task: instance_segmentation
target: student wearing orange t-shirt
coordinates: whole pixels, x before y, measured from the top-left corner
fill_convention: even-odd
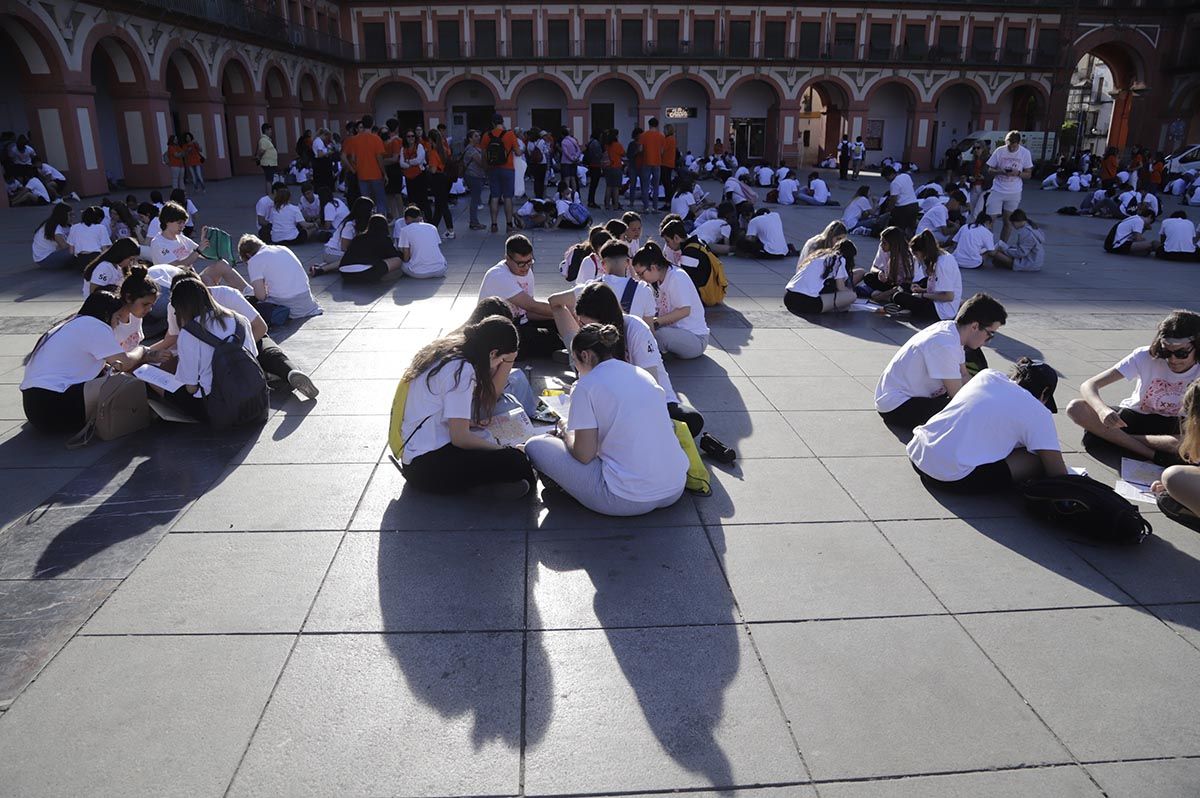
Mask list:
[[[513,131],[505,129],[503,115],[495,114],[492,120],[493,128],[484,134],[480,143],[489,183],[489,202],[491,217],[491,233],[499,231],[497,223],[500,204],[503,200],[507,228],[511,231],[514,226],[513,201],[515,194],[515,173],[514,154],[519,145],[516,135]],[[497,142],[503,159],[493,162],[489,148],[493,141]]]
[[[401,219],[404,207],[404,194],[407,189],[403,171],[400,162],[404,145],[404,140],[399,131],[399,123],[395,118],[387,120],[387,133],[384,142],[386,155],[384,159],[386,182],[385,191],[388,201],[388,218]]]
[[[412,204],[421,209],[424,218],[430,218],[429,199],[429,186],[426,173],[429,151],[413,129],[404,132],[398,163],[404,180],[408,204]]]
[[[618,131],[614,129],[608,131],[602,140],[604,151],[601,163],[606,186],[604,202],[604,209],[622,210],[620,202],[620,193],[622,184],[623,168],[626,152],[619,140]]]
[[[649,129],[642,133],[638,140],[641,147],[641,155],[640,180],[645,212],[649,212],[658,206],[658,191],[665,144],[665,138],[659,130],[659,120],[652,117],[649,121]]]
[[[354,138],[352,150],[350,154],[351,166],[358,178],[359,188],[363,195],[372,198],[378,209],[388,208],[388,204],[385,187],[384,162],[386,151],[383,139],[373,130],[374,122],[372,115],[365,115],[362,119],[362,131]]]
[[[429,146],[427,150],[427,181],[429,192],[433,198],[433,215],[426,218],[436,229],[440,221],[444,221],[446,230],[444,238],[453,239],[455,235],[452,215],[450,210],[449,199],[451,184],[447,169],[451,161],[451,151],[440,131],[435,129],[429,132]]]
[[[185,162],[185,175],[191,175],[193,183],[193,189],[202,192],[206,192],[206,184],[203,177],[202,166],[204,159],[202,151],[194,136],[189,132],[185,132],[182,138]]]
[[[163,155],[163,161],[170,169],[172,188],[184,188],[185,152],[180,143],[177,135],[169,135],[166,150]]]
[[[677,160],[677,148],[674,125],[669,124],[664,127],[664,141],[662,163],[660,169],[660,181],[665,195],[663,211],[669,209],[670,199],[673,195],[674,177],[674,172]]]

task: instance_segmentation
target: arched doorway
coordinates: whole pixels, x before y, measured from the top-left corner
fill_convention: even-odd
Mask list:
[[[639,115],[639,102],[637,93],[631,85],[625,81],[617,78],[606,78],[594,84],[588,94],[588,104],[590,111],[591,129],[598,131],[617,129],[622,140],[626,142],[633,128],[641,126]]]
[[[373,106],[375,118],[380,125],[391,119],[397,119],[401,132],[425,123],[423,104],[417,91],[411,85],[396,81],[381,86],[375,95]]]
[[[779,111],[780,98],[773,85],[763,80],[753,79],[737,85],[730,91],[731,100],[729,130],[726,138],[727,148],[731,150],[741,164],[777,160],[778,152]]]
[[[301,113],[301,122],[302,134],[305,130],[311,135],[315,135],[316,131],[326,123],[326,105],[323,97],[318,88],[317,83],[311,74],[306,72],[301,76],[299,84],[299,94]]]
[[[800,109],[797,128],[796,165],[817,164],[823,155],[835,152],[842,136],[849,133],[845,116],[849,103],[849,98],[842,86],[831,81],[818,81],[804,90],[800,98]]]
[[[877,160],[888,157],[898,160],[908,160],[912,136],[912,121],[914,117],[915,98],[911,90],[904,84],[895,81],[876,85],[868,99],[867,119],[862,136],[868,153],[873,151]]]
[[[528,130],[535,129],[543,131],[551,131],[556,137],[560,128],[564,125],[567,102],[567,95],[560,86],[548,79],[535,79],[521,86],[516,96],[517,117],[514,126]]]
[[[491,122],[495,109],[496,100],[491,88],[481,81],[470,79],[455,83],[446,93],[445,105],[450,121],[448,128],[453,141],[465,143],[468,131],[473,130],[485,131],[491,128]]]
[[[207,178],[224,178],[230,175],[227,157],[227,147],[224,138],[224,125],[218,122],[224,112],[223,100],[213,92],[203,67],[195,55],[182,47],[174,50],[167,59],[164,72],[164,82],[168,95],[169,131],[182,137],[188,132],[194,137],[206,159],[202,172]]]
[[[1130,144],[1143,143],[1130,141],[1132,128],[1131,119],[1136,101],[1145,91],[1145,69],[1142,57],[1131,47],[1121,42],[1111,41],[1099,44],[1081,52],[1073,72],[1067,106],[1066,120],[1089,123],[1095,117],[1095,125],[1090,124],[1083,132],[1085,136],[1095,129],[1094,146],[1101,151],[1108,145],[1122,149]],[[1101,133],[1102,129],[1108,133],[1106,137]]]
[[[92,53],[90,64],[90,78],[95,89],[98,135],[102,165],[110,181],[124,181],[131,186],[161,185],[161,160],[168,134],[166,112],[158,112],[159,118],[150,118],[154,111],[136,95],[148,85],[148,77],[142,69],[138,56],[126,43],[115,37],[105,37],[97,43]]]
[[[280,158],[279,166],[282,171],[290,160],[289,154],[292,150],[298,131],[293,129],[299,127],[299,122],[297,105],[291,94],[284,73],[277,67],[271,66],[264,75],[264,91],[267,109],[267,119],[274,128],[274,142]],[[255,139],[259,131],[255,131]]]
[[[982,98],[977,88],[968,83],[958,83],[947,87],[938,95],[935,105],[935,119],[930,150],[932,164],[939,164],[954,141],[960,141],[979,128],[979,121],[982,105]]]
[[[340,115],[345,107],[344,92],[340,83],[334,78],[330,78],[325,93],[329,111],[329,117],[327,124],[332,133],[341,133],[344,122]]]
[[[258,120],[262,110],[258,103],[250,75],[244,65],[237,58],[231,58],[223,67],[220,78],[221,93],[225,101],[224,124],[227,150],[230,156],[232,174],[257,174],[259,170],[253,159],[258,139]]]
[[[682,155],[690,151],[698,157],[708,152],[709,94],[699,82],[691,79],[681,79],[673,82],[664,89],[659,98],[660,108],[659,116],[664,125],[674,125],[677,150]]]

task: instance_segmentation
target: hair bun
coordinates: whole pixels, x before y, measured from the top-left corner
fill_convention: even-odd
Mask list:
[[[131,268],[129,275],[132,278],[143,280],[147,279],[148,272],[148,268],[142,265],[136,265]]]
[[[604,345],[609,347],[614,346],[620,341],[620,333],[614,325],[607,324],[602,326],[599,335],[599,339]]]

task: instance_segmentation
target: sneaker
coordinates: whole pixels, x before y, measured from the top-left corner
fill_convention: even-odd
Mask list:
[[[895,317],[902,317],[911,316],[912,311],[892,302],[884,306],[884,311],[887,315]]]
[[[68,196],[69,200],[77,202],[81,200],[80,195],[76,192],[72,191]]]
[[[527,496],[531,490],[531,485],[529,481],[524,479],[514,482],[504,482],[481,485],[471,489],[470,493],[473,497],[496,500],[515,500]]]
[[[298,370],[294,370],[289,373],[287,380],[292,389],[297,391],[304,396],[310,399],[315,399],[319,394],[319,390],[308,375]]]
[[[453,230],[449,230],[444,234],[444,238],[449,240],[450,239],[455,239],[455,233]]]

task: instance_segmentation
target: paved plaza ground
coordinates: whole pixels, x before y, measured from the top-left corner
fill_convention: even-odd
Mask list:
[[[280,395],[264,428],[228,434],[163,423],[133,437],[72,452],[24,427],[20,401],[21,358],[51,321],[79,307],[79,277],[32,270],[28,243],[42,210],[0,212],[0,794],[11,796],[355,796],[636,794],[682,790],[755,796],[853,798],[952,796],[1190,796],[1200,795],[1200,538],[1143,504],[1156,534],[1136,549],[1075,541],[1027,517],[1017,497],[967,498],[930,494],[914,475],[900,442],[871,409],[875,379],[912,326],[858,312],[809,322],[785,312],[781,299],[792,261],[725,260],[732,286],[725,306],[708,312],[714,345],[695,362],[667,361],[675,386],[740,457],[734,466],[713,465],[714,493],[638,519],[603,519],[558,496],[499,504],[414,493],[384,456],[390,395],[415,349],[468,315],[484,272],[502,256],[502,236],[469,232],[460,202],[458,240],[446,243],[448,277],[348,289],[333,275],[313,280],[326,314],[275,334],[322,388],[315,402]],[[987,353],[1000,369],[1025,354],[1043,358],[1060,371],[1059,406],[1089,377],[1150,340],[1158,320],[1175,306],[1200,310],[1200,266],[1107,256],[1100,247],[1109,222],[1051,215],[1080,196],[1026,190],[1026,206],[1048,232],[1044,273],[964,272],[966,295],[985,289],[1006,304],[1010,319]],[[202,220],[239,233],[250,226],[262,182],[240,177],[195,198]],[[555,267],[575,233],[535,232],[539,294],[565,285]],[[1082,450],[1080,432],[1057,416],[1067,461],[1112,484],[1115,470]],[[790,240],[799,245],[841,209],[781,208]],[[833,184],[843,204],[855,184]],[[875,244],[858,238],[864,261]]]

